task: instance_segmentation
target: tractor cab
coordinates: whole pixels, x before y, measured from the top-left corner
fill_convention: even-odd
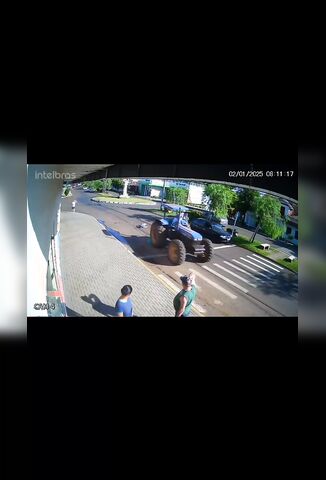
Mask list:
[[[169,212],[175,212],[178,214],[173,218],[168,219],[169,225],[177,230],[178,229],[180,225],[186,226],[186,227],[190,228],[188,216],[186,212],[188,212],[189,208],[180,205],[170,204],[166,204],[163,206],[164,214],[164,218],[166,221],[166,214]]]

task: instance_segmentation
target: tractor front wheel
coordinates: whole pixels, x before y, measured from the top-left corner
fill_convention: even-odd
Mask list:
[[[204,245],[205,249],[205,253],[203,254],[199,257],[202,263],[203,262],[209,262],[212,258],[214,253],[212,241],[208,239],[203,239],[202,244]]]
[[[177,240],[174,240],[170,241],[168,249],[168,257],[172,264],[176,265],[180,265],[185,261],[186,257],[186,250],[185,246],[181,240],[175,239]]]
[[[159,222],[161,221],[155,220],[151,226],[150,235],[152,243],[153,246],[159,248],[164,247],[166,243],[166,232],[165,227]]]

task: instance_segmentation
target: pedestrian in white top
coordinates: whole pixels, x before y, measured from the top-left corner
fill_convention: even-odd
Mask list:
[[[73,200],[75,201],[72,201],[72,210],[75,211],[75,209],[77,201]]]

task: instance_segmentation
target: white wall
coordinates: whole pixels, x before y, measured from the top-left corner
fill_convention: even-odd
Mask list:
[[[60,208],[61,196],[63,181],[62,179],[39,178],[39,173],[61,172],[61,165],[28,165],[28,169],[27,182],[28,186],[27,197],[27,316],[47,316],[47,310],[34,310],[34,303],[46,303],[47,287],[47,273],[49,252],[51,236],[57,234],[58,221],[60,217],[58,212]]]
[[[188,203],[196,204],[199,205],[202,203],[203,197],[204,187],[202,186],[194,185],[190,185],[189,190],[188,199]]]
[[[161,191],[162,191],[161,189],[151,188],[151,192],[150,195],[151,197],[160,198],[161,196]]]

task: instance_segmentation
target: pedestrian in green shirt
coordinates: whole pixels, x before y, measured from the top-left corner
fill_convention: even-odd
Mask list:
[[[175,317],[188,317],[190,313],[193,302],[195,300],[197,293],[197,289],[195,285],[195,277],[192,273],[188,276],[182,276],[180,279],[182,283],[182,290],[175,296],[174,301]]]

